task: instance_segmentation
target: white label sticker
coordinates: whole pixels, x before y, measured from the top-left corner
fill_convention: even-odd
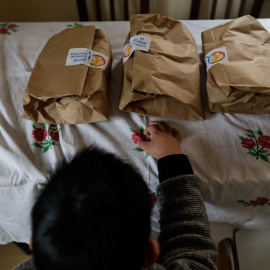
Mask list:
[[[69,50],[66,61],[66,66],[77,65],[81,64],[89,66],[95,68],[100,68],[105,69],[107,65],[108,61],[109,58],[105,55],[99,52],[94,51],[86,48],[73,48]]]
[[[132,54],[134,50],[139,50],[148,52],[151,42],[151,37],[146,36],[142,35],[138,35],[130,38],[130,43],[125,45],[123,53],[123,63],[129,59],[129,58]]]
[[[205,60],[207,69],[207,71],[213,66],[217,64],[224,63],[228,63],[228,56],[227,52],[226,47],[220,47],[222,48],[218,48],[211,51],[205,56]]]

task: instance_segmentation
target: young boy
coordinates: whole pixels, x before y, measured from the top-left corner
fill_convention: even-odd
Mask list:
[[[143,268],[160,269],[216,269],[215,263],[217,256],[216,246],[211,239],[209,225],[205,208],[199,188],[201,180],[194,174],[187,157],[183,153],[180,147],[180,134],[164,122],[151,122],[143,134],[152,138],[149,142],[140,141],[137,145],[158,160],[159,179],[160,183],[157,189],[157,194],[160,205],[160,229],[159,244],[153,239],[149,238],[151,206],[147,187],[141,176],[129,165],[112,155],[96,149],[88,149],[75,158],[68,164],[64,164],[51,176],[48,184],[38,199],[32,211],[33,229],[33,239],[32,244],[34,259],[23,262],[13,269],[64,270],[117,269],[131,269],[138,270]]]

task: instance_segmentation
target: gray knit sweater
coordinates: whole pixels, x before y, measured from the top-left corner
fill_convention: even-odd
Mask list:
[[[192,174],[186,174],[173,177],[166,179],[160,179],[161,182],[157,189],[157,195],[161,207],[160,214],[160,226],[161,232],[159,238],[159,242],[161,253],[158,262],[150,269],[155,270],[167,269],[172,270],[181,269],[185,270],[194,269],[202,270],[207,269],[216,269],[217,249],[211,238],[209,224],[203,200],[200,191],[200,178]],[[34,264],[32,258],[16,266],[13,270],[35,270]],[[169,163],[159,166],[160,175],[167,175],[162,173],[162,167],[170,167]],[[187,161],[181,160],[182,165]],[[190,166],[188,161],[186,167]],[[189,168],[185,171],[190,172]],[[183,158],[187,160],[186,156]],[[170,162],[171,166],[174,164]]]

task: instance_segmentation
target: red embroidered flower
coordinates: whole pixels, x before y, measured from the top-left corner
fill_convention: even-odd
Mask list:
[[[242,147],[247,148],[251,148],[255,146],[256,144],[254,140],[255,139],[252,139],[244,138],[241,142]]]
[[[260,204],[266,204],[270,201],[268,199],[264,197],[261,197],[255,201],[259,202],[257,203]]]
[[[268,203],[270,201],[268,199],[264,197],[261,197],[251,203],[253,206],[260,205],[258,204],[263,204],[263,205]]]
[[[261,147],[265,147],[266,149],[270,149],[270,136],[267,136],[263,135],[265,136],[260,136],[258,139],[258,143]]]
[[[41,142],[47,138],[47,130],[45,129],[39,128],[35,128],[32,132],[32,134],[35,140]]]
[[[0,28],[0,34],[7,34],[8,33],[8,29],[2,28]]]
[[[52,137],[55,141],[59,141],[59,132],[55,132],[51,130],[49,130],[49,136]]]
[[[8,29],[12,29],[18,26],[15,24],[10,24],[8,27]]]
[[[256,200],[252,202],[251,201],[251,205],[256,206],[259,204],[257,200]]]
[[[133,142],[136,144],[140,141],[146,141],[147,143],[148,139],[147,136],[146,136],[143,134],[136,131],[133,131],[132,138]]]
[[[155,193],[151,193],[153,194],[150,194],[150,199],[152,203],[152,204],[156,204],[157,202],[157,195]]]

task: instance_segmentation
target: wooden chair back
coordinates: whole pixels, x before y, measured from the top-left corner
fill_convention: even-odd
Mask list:
[[[87,11],[86,0],[76,0],[79,14],[80,21],[87,21],[89,20]],[[199,19],[199,14],[201,6],[201,0],[192,0],[191,4],[190,15],[189,19],[194,20]],[[251,15],[256,18],[258,18],[263,4],[265,0],[253,0],[253,3],[250,14]],[[110,20],[115,22],[115,0],[105,0],[108,1],[110,12]],[[144,14],[145,13],[149,13],[149,0],[140,0],[140,13]],[[228,19],[229,18],[233,2],[233,0],[225,0],[227,1],[225,10],[224,19]],[[101,9],[100,0],[95,0],[96,12],[98,21],[102,21],[102,14]],[[124,14],[124,20],[129,20],[129,13],[128,0],[123,0]],[[238,12],[238,17],[243,16],[245,7],[248,0],[241,0]],[[213,0],[211,8],[210,19],[215,19],[216,8],[218,0]]]
[[[200,18],[199,17],[199,13],[201,4],[201,0],[192,0],[190,15],[191,20]],[[251,10],[250,15],[258,19],[264,0],[253,0],[253,4]],[[231,11],[233,0],[227,0],[226,8],[225,10],[224,19],[229,19],[229,16]],[[240,17],[244,15],[244,10],[246,6],[247,0],[241,0],[238,12],[238,16],[236,17]],[[215,19],[215,16],[217,4],[218,0],[213,0],[211,9],[210,18],[211,19]]]
[[[88,21],[88,15],[87,11],[86,0],[76,0],[79,14],[80,21]],[[140,0],[140,13],[142,14],[149,13],[149,0]],[[109,1],[110,13],[110,19],[111,21],[115,21],[115,5],[114,0],[106,0]],[[98,21],[102,21],[102,16],[101,9],[100,0],[95,0],[97,19]],[[124,10],[124,20],[128,21],[129,19],[129,13],[128,0],[123,0]]]

